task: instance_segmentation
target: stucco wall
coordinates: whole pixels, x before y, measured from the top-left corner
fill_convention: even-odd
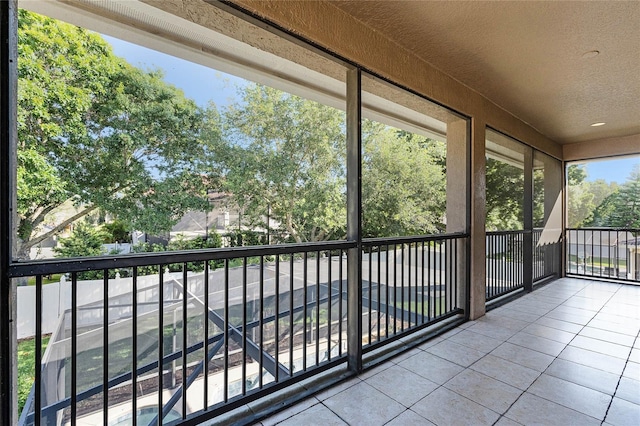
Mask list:
[[[630,136],[597,140],[586,142],[563,145],[563,159],[567,161],[593,159],[611,156],[615,156],[636,154],[640,154],[640,134]]]

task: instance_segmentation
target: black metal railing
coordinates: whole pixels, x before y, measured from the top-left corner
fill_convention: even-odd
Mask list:
[[[363,343],[365,352],[379,346],[388,340],[406,333],[423,327],[442,319],[462,312],[464,307],[460,289],[461,283],[466,282],[465,263],[467,237],[464,233],[415,237],[365,239],[363,243],[362,275]]]
[[[347,270],[347,252],[359,246],[355,241],[200,250],[75,259],[35,261],[12,264],[9,271],[12,278],[35,277],[35,348],[43,348],[43,312],[51,307],[43,297],[43,276],[66,273],[68,278],[60,283],[61,315],[44,351],[35,350],[35,381],[20,416],[20,425],[51,425],[76,423],[149,425],[163,423],[175,424],[214,417],[347,361]],[[461,285],[466,285],[467,234],[365,240],[362,245],[363,296],[362,303],[365,349],[463,312]]]
[[[640,229],[632,228],[568,228],[566,232],[566,271],[567,275],[612,279],[640,283]]]
[[[43,275],[69,273],[70,299],[44,354],[35,352],[35,382],[20,418],[20,424],[60,424],[78,418],[102,424],[156,424],[159,412],[165,422],[171,420],[178,422],[203,412],[221,413],[241,404],[346,360],[346,250],[356,246],[353,242],[254,247],[116,257],[30,262],[11,266],[11,277],[36,276],[36,324],[35,347],[42,347],[42,313],[47,304],[42,299]],[[98,287],[96,302],[78,305],[78,297],[88,284]],[[88,271],[98,271],[103,277],[89,282],[79,278]],[[116,269],[128,278],[112,278]],[[114,288],[120,288],[119,294],[111,294]]]
[[[524,231],[497,231],[497,232],[486,232],[486,300],[489,301],[524,287],[523,274],[523,239]]]
[[[538,244],[541,238],[543,230],[541,229],[533,229],[532,233],[533,247],[532,253],[533,257],[532,262],[533,262],[532,266],[533,280],[534,282],[544,278],[548,275],[547,271],[546,262],[546,255],[547,247],[543,245]]]

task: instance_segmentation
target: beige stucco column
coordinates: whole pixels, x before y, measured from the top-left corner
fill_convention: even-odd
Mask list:
[[[470,211],[471,215],[470,240],[470,263],[471,273],[469,318],[473,320],[485,315],[486,291],[486,234],[485,230],[486,216],[486,180],[485,131],[486,127],[485,123],[477,119],[472,119],[471,124],[471,200]]]
[[[456,117],[447,123],[446,182],[446,233],[462,233],[467,231],[468,217],[467,211],[468,205],[468,184],[469,120]],[[466,260],[467,247],[463,244],[458,244],[455,256],[447,256],[447,262],[456,262],[448,267],[456,268],[457,283],[453,283],[457,288],[457,295],[456,306],[466,308],[467,292],[466,281],[468,266]],[[447,294],[448,298],[454,294]]]
[[[544,162],[544,221],[545,227],[544,231],[549,236],[547,241],[542,241],[545,245],[544,255],[545,269],[545,275],[556,273],[559,277],[561,273],[561,252],[560,248],[562,232],[562,192],[563,172],[562,163],[558,160],[546,155],[540,154]]]

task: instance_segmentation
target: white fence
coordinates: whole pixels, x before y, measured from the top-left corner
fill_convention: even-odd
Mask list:
[[[62,279],[61,282],[43,285],[42,290],[42,334],[52,333],[57,325],[59,316],[71,307],[71,282]],[[18,339],[34,337],[36,329],[36,286],[22,286],[17,288],[17,329]],[[103,279],[97,280],[77,281],[77,307],[103,301]],[[109,280],[109,298],[130,293],[132,286],[132,278],[118,278]],[[149,287],[158,285],[159,279],[157,275],[139,276],[137,282],[139,290]],[[164,281],[167,282],[173,279],[182,279],[182,272],[164,274]]]

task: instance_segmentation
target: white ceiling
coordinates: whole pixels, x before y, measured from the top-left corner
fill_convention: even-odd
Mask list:
[[[507,110],[558,143],[570,143],[636,134],[640,134],[640,1],[595,1],[583,2],[561,1],[365,1],[342,0],[332,2],[336,6]],[[596,50],[600,52],[597,56],[589,58],[583,54]],[[602,127],[590,127],[593,122],[606,122]]]

